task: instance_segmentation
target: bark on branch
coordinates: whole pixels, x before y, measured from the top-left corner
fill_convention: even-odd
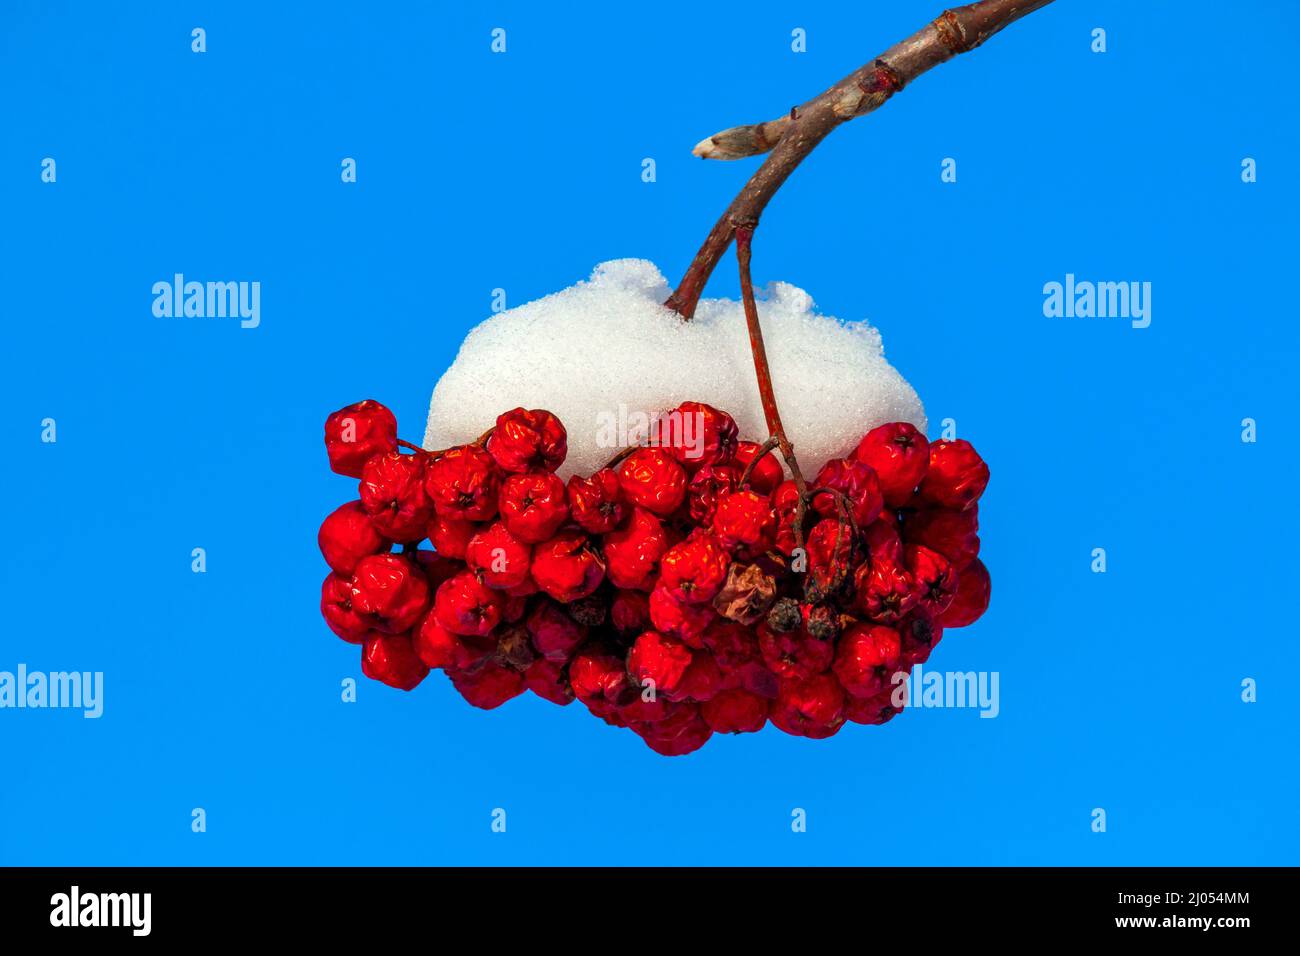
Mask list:
[[[1053,0],[983,0],[946,11],[921,30],[891,48],[816,97],[777,120],[725,130],[696,145],[694,154],[711,159],[734,159],[770,151],[767,158],[717,222],[666,305],[690,320],[709,276],[732,241],[737,227],[754,227],[768,202],[797,166],[832,130],[844,122],[873,111],[917,76],[960,53],[971,50],[1020,17],[1047,5]]]

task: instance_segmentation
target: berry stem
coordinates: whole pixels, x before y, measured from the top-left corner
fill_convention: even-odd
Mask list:
[[[963,52],[971,50],[1014,21],[1053,0],[983,0],[944,11],[938,18],[779,120],[727,129],[696,145],[694,154],[707,159],[731,159],[771,152],[715,224],[666,304],[689,321],[711,274],[740,228],[755,226],[768,202],[797,166],[831,131],[849,120],[873,111],[919,75]]]
[[[807,495],[807,486],[781,421],[773,386],[752,284],[751,268],[753,225],[743,225],[736,230],[736,249],[742,297],[762,406],[770,435],[766,445],[774,441],[786,462],[801,497]]]
[[[398,446],[413,450],[418,453],[429,454],[424,448],[418,445],[399,438],[397,438],[396,443]]]

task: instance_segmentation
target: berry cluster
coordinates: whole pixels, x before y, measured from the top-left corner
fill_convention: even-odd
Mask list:
[[[844,723],[882,724],[900,710],[899,676],[927,659],[946,629],[971,624],[989,605],[990,576],[979,558],[977,501],[989,479],[988,468],[966,440],[928,442],[911,424],[894,422],[871,430],[848,457],[827,462],[812,482],[787,478],[768,443],[741,442],[732,416],[702,403],[684,402],[674,414],[697,416],[704,438],[687,448],[670,445],[630,448],[594,474],[562,481],[554,474],[566,456],[566,430],[549,411],[513,409],[475,443],[428,453],[398,439],[394,414],[376,401],[363,401],[328,416],[324,436],[332,470],[360,480],[359,497],[325,518],[318,542],[331,571],[322,588],[321,612],[336,635],[361,647],[365,675],[408,691],[439,667],[473,706],[491,709],[528,690],[560,706],[576,699],[608,724],[631,729],[662,755],[696,751],[715,732],[755,732],[770,721],[786,733],[819,739],[834,735]]]

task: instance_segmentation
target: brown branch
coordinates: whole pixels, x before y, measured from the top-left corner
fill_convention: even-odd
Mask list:
[[[984,0],[946,11],[928,25],[778,121],[728,129],[697,145],[694,152],[707,158],[730,159],[772,151],[717,222],[666,304],[689,321],[710,275],[740,227],[754,228],[768,202],[797,166],[835,127],[874,110],[916,77],[960,53],[971,50],[1019,18],[1048,4],[1052,0]]]

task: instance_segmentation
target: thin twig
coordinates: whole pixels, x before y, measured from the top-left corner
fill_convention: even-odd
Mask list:
[[[779,120],[724,131],[696,146],[696,154],[707,158],[730,159],[771,150],[770,154],[715,224],[679,284],[665,304],[689,321],[711,274],[740,227],[756,225],[765,206],[797,166],[836,126],[873,110],[922,73],[960,53],[969,51],[1015,20],[1050,3],[1052,0],[982,0],[944,12],[930,24]]]

